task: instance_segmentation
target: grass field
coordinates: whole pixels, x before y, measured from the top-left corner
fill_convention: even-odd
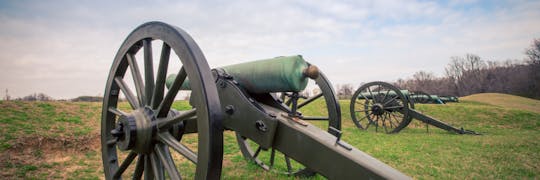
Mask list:
[[[480,132],[482,136],[458,135],[446,132],[432,127],[426,133],[426,125],[414,120],[410,126],[398,134],[385,134],[357,130],[350,118],[348,101],[341,101],[343,130],[343,140],[395,168],[416,179],[540,179],[540,105],[540,101],[500,94],[479,94],[462,98],[461,102],[444,105],[417,105],[417,110],[456,126]],[[39,102],[0,101],[0,177],[6,179],[101,179],[103,175],[99,136],[101,103]],[[238,149],[233,132],[225,132],[223,170],[222,176],[226,179],[296,179],[287,176],[261,170],[258,166],[245,161]],[[305,113],[318,113],[322,107],[323,102],[318,102],[312,107],[306,107]],[[175,107],[186,107],[186,102],[175,102]],[[312,179],[323,179],[320,175]]]

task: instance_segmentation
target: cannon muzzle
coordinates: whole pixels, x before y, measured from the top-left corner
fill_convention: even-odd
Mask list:
[[[232,65],[221,67],[217,69],[221,69],[233,77],[239,84],[242,87],[250,93],[292,92],[299,92],[305,89],[308,82],[307,78],[316,79],[319,75],[319,69],[315,66],[308,63],[303,59],[301,55],[297,55],[293,56],[282,56],[274,58],[254,61]],[[167,77],[166,83],[167,87],[170,87],[176,78],[176,74],[172,74]],[[181,86],[181,90],[190,90],[188,78]]]

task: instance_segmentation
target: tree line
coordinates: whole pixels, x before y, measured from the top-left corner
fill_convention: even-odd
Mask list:
[[[412,78],[404,79],[399,79],[394,84],[403,89],[407,89],[413,91],[422,91],[430,94],[460,96],[466,96],[471,94],[492,92],[497,93],[503,93],[517,95],[531,98],[540,99],[540,39],[535,39],[531,46],[525,52],[527,58],[523,60],[491,61],[485,60],[478,55],[468,54],[462,57],[451,57],[451,60],[445,68],[445,75],[442,77],[436,77],[433,73],[422,71],[415,73]]]
[[[22,97],[12,98],[9,94],[7,88],[3,100],[8,101],[61,101],[82,102],[101,102],[103,99],[103,97],[97,96],[80,96],[75,98],[69,99],[60,99],[56,100],[50,96],[46,94],[42,93],[35,93]]]
[[[485,60],[479,56],[474,54],[467,54],[463,56],[455,56],[450,58],[450,62],[445,66],[445,74],[441,77],[437,77],[434,73],[422,71],[414,73],[412,77],[404,79],[399,79],[393,84],[402,89],[406,89],[412,91],[421,91],[430,94],[452,96],[465,96],[478,93],[487,93],[487,92],[511,94],[531,98],[540,99],[540,39],[535,39],[531,45],[525,51],[526,58],[522,60],[495,61]],[[352,85],[348,84],[338,85],[336,87],[338,99],[349,99],[354,91]]]

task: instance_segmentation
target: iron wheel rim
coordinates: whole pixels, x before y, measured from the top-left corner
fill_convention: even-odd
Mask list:
[[[194,174],[196,179],[212,179],[220,177],[223,152],[223,142],[221,122],[221,112],[218,95],[210,69],[204,56],[195,41],[183,29],[160,22],[149,22],[138,27],[128,35],[116,55],[108,77],[103,103],[101,133],[102,157],[105,175],[106,179],[121,179],[121,175],[125,173],[125,169],[133,164],[135,168],[133,175],[133,179],[140,179],[143,175],[147,178],[163,179],[166,171],[169,178],[176,179],[181,177],[167,147],[171,148],[188,159],[193,160],[193,156],[188,150],[182,151],[177,150],[186,146],[172,136],[169,131],[170,126],[179,122],[183,122],[186,118],[195,116],[197,124],[197,151],[194,162],[205,162],[203,163],[195,163],[196,169]],[[146,133],[137,134],[135,146],[140,142],[141,149],[126,149],[130,152],[123,161],[119,159],[117,149],[120,140],[112,135],[111,131],[118,128],[116,120],[123,116],[130,116],[130,113],[124,113],[118,109],[118,102],[120,91],[124,94],[134,112],[144,108],[150,114],[138,119],[149,124]],[[189,114],[183,113],[174,113],[171,106],[178,92],[172,88],[164,95],[164,89],[167,67],[171,52],[175,53],[183,65],[179,73],[185,75],[177,80],[180,85],[186,78],[190,78],[190,85],[192,89],[193,107]],[[162,50],[156,79],[154,79],[151,41],[158,40],[163,42]],[[138,67],[134,56],[141,48],[144,54],[144,85],[140,71],[136,74]],[[123,80],[128,68],[132,74],[136,93],[127,88]],[[143,140],[139,141],[141,137],[152,138],[148,141]],[[139,125],[145,123],[140,123],[136,125],[137,130],[142,129]]]
[[[408,108],[414,108],[414,104],[396,87],[388,83],[376,81],[377,82],[371,82],[363,85],[356,90],[351,99],[350,106],[351,119],[359,129],[367,130],[370,126],[375,126],[377,132],[379,127],[383,129],[385,133],[396,133],[400,131],[410,123],[412,119],[408,114]]]

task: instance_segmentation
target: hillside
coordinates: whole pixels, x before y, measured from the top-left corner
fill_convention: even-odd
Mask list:
[[[535,112],[540,113],[540,101],[538,100],[517,96],[513,95],[496,93],[483,93],[477,94],[467,96],[460,98],[460,100],[469,101],[479,102],[488,104],[502,107],[507,108],[521,109]]]
[[[540,112],[533,108],[539,101],[498,94],[481,94],[460,98],[461,102],[444,105],[417,105],[417,110],[451,124],[480,132],[482,136],[457,135],[431,127],[426,133],[426,126],[415,119],[408,128],[397,134],[391,135],[380,133],[361,131],[354,126],[348,113],[348,101],[341,101],[342,112],[343,138],[346,142],[416,179],[534,179],[540,177],[540,126]],[[101,179],[103,175],[101,164],[101,156],[99,136],[101,103],[34,102],[0,101],[0,176],[9,179],[82,179]],[[295,179],[287,176],[261,170],[255,165],[245,161],[240,153],[233,133],[229,131],[225,133],[224,166],[222,176],[226,179]],[[323,102],[318,102],[312,107],[306,107],[305,112],[320,112]],[[185,107],[187,103],[179,100],[174,107]],[[317,122],[320,126],[325,127],[323,122]],[[312,179],[323,179],[320,175]]]

